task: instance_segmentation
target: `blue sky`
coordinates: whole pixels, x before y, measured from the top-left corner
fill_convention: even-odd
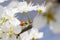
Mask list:
[[[41,39],[38,40],[60,40],[60,35],[58,34],[54,35],[56,34],[53,34],[49,28],[49,25],[47,25],[42,29],[40,31],[44,32],[44,37]],[[24,14],[21,14],[17,13],[20,15],[17,15],[17,18],[19,18],[19,20],[25,20],[26,22],[27,18]],[[35,16],[37,12],[33,11],[31,12],[29,12],[30,17],[33,19]],[[8,0],[8,2],[1,3],[0,5],[6,6],[7,5],[12,1],[10,0]],[[40,0],[36,1],[38,0],[33,0],[33,2],[37,4],[37,3],[41,3],[45,0]],[[19,0],[21,1],[23,0]]]

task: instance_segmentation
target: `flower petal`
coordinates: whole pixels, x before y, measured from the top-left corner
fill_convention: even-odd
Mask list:
[[[8,0],[0,0],[0,3],[3,3],[4,2]]]
[[[4,12],[4,7],[0,5],[0,18]]]
[[[15,34],[19,34],[22,30],[21,26],[17,26],[15,27],[14,28],[14,32]]]
[[[26,32],[25,32],[20,35],[21,39],[22,40],[30,40],[29,37],[27,30]]]
[[[38,28],[39,29],[43,28],[46,24],[47,21],[45,19],[41,14],[40,16],[36,16],[34,19],[32,24],[34,28]]]
[[[19,25],[20,23],[20,21],[18,19],[14,18],[8,22],[11,22],[9,23],[15,26]]]
[[[56,21],[56,22],[51,21],[50,24],[50,29],[51,29],[53,33],[58,34],[60,33],[60,11],[58,10],[57,9],[55,17]]]
[[[7,7],[8,9],[13,8],[17,8],[18,7],[18,3],[20,2],[17,1],[12,1]]]

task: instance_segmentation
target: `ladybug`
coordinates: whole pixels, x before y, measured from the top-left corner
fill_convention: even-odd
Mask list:
[[[26,24],[26,22],[25,21],[21,21],[20,24],[22,26]]]

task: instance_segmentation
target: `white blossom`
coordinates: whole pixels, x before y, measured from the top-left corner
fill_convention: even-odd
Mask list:
[[[42,29],[44,26],[45,28],[45,26],[47,22],[47,20],[41,15],[36,16],[33,20],[33,23],[32,24],[34,28]]]
[[[47,11],[47,7],[44,5],[37,5],[39,6],[35,9],[40,13],[45,13]]]
[[[3,3],[4,2],[8,0],[0,0],[0,3]]]
[[[9,9],[13,8],[11,9],[16,8],[17,8],[19,3],[18,1],[12,1],[12,2],[8,4],[10,5],[5,6]]]
[[[34,9],[38,6],[33,6],[33,3],[32,2],[28,3],[25,1],[21,2],[19,4],[19,9],[21,13],[31,11],[36,10]]]
[[[18,25],[20,25],[20,21],[18,21],[15,17],[14,19],[8,20],[5,24],[1,26],[2,31],[4,32],[8,32],[12,31],[13,33],[18,34],[21,32],[21,26]]]
[[[4,7],[0,5],[0,18],[4,13]]]
[[[60,15],[60,10],[59,12],[60,8],[59,6],[58,8],[57,8],[55,13],[56,13],[54,17],[55,17],[56,21],[51,21],[50,24],[50,28],[53,33],[58,34],[60,33],[60,28],[59,30],[60,26],[60,17],[59,19]]]
[[[32,38],[38,39],[39,37],[39,39],[43,38],[43,32],[39,32],[35,29],[32,28],[29,34],[28,31],[25,32],[20,35],[21,39],[22,40],[32,40]]]

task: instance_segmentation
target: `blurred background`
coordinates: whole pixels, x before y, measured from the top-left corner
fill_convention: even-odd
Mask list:
[[[39,40],[60,40],[60,34],[53,34],[49,27],[49,25],[47,25],[42,29],[38,31],[40,32],[44,32],[44,37],[41,39],[36,39]],[[23,20],[27,21],[27,17],[23,14],[17,13],[19,14],[16,14],[15,18],[16,16],[19,20]],[[31,1],[35,4],[41,4],[46,0],[24,0],[27,1],[29,3]],[[29,17],[30,15],[31,19],[35,19],[34,18],[37,13],[36,11],[31,11],[33,12],[29,12]],[[0,3],[0,5],[4,6],[4,7],[8,5],[12,0],[7,0],[9,1],[6,1],[2,3]],[[58,9],[55,10],[60,11],[60,5],[59,4],[56,8]],[[24,1],[22,0],[16,0],[19,1]],[[54,1],[56,0],[52,0]],[[59,11],[59,13],[60,13],[60,12]]]

